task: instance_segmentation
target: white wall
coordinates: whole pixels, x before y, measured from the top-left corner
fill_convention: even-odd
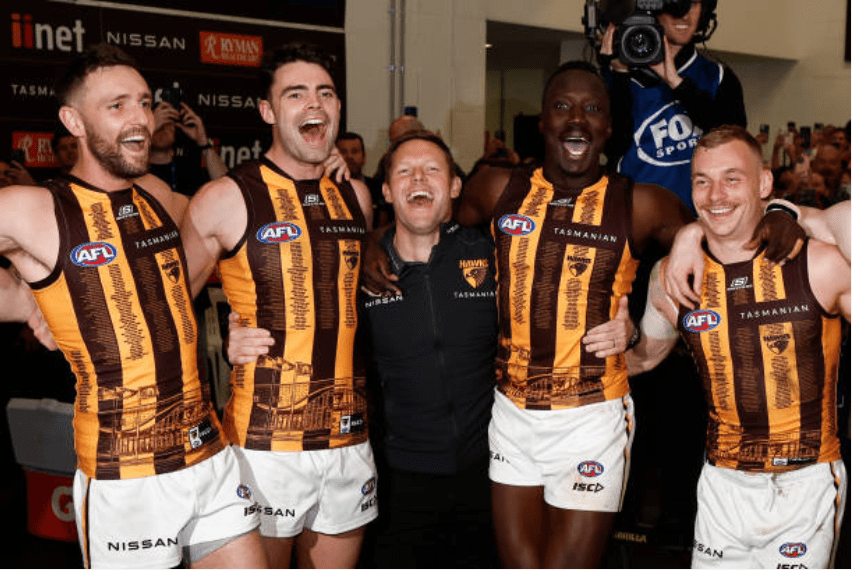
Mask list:
[[[750,128],[755,131],[760,123],[770,123],[774,129],[792,119],[803,125],[817,121],[844,125],[850,116],[850,65],[843,61],[846,3],[836,0],[720,0],[717,11],[721,25],[708,46],[733,67],[743,84]],[[425,127],[441,131],[462,167],[468,169],[482,152],[483,135],[486,128],[486,22],[490,20],[576,32],[581,32],[582,0],[405,0],[405,105],[418,105]],[[391,102],[389,85],[390,39],[389,0],[349,0],[346,21],[348,71],[348,128],[365,136],[368,157],[367,172],[372,170],[385,149]],[[542,67],[531,61],[525,77],[541,73]],[[518,105],[538,105],[539,94]],[[531,92],[528,82],[514,91]]]

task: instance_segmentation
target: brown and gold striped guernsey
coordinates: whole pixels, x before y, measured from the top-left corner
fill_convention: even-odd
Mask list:
[[[829,462],[840,458],[839,441],[836,434],[836,388],[841,329],[840,317],[826,314],[812,293],[807,277],[807,244],[799,256],[782,267],[772,267],[761,254],[748,261],[723,265],[706,252],[701,303],[698,309],[680,308],[678,328],[692,351],[701,375],[709,408],[709,422],[706,448],[709,461],[720,467],[763,472],[785,471],[816,462]]]
[[[118,192],[104,192],[74,178],[53,180],[46,185],[53,195],[60,236],[60,248],[56,267],[47,278],[30,286],[54,338],[77,376],[77,393],[74,422],[78,466],[87,476],[98,479],[127,479],[171,472],[196,464],[223,449],[221,430],[206,387],[199,382],[197,367],[197,329],[186,272],[186,262],[177,227],[163,207],[138,185]]]
[[[362,241],[365,235],[365,221],[352,188],[348,183],[337,185],[325,177],[320,180],[295,181],[267,159],[242,165],[229,174],[241,188],[248,210],[248,229],[241,240],[218,264],[224,290],[231,305],[247,325],[269,329],[276,343],[256,363],[235,367],[231,377],[232,396],[226,408],[224,423],[229,439],[243,447],[260,450],[295,451],[342,447],[367,441],[366,401],[362,379],[353,377],[353,348],[357,322],[356,303]]]
[[[629,392],[624,355],[601,359],[583,350],[581,339],[588,330],[611,319],[617,311],[618,300],[630,291],[638,263],[631,254],[629,239],[631,233],[632,183],[626,177],[611,175],[580,191],[555,188],[538,169],[530,175],[528,171],[515,171],[495,209],[492,232],[495,241],[498,278],[498,304],[501,315],[497,378],[499,390],[521,408],[546,410],[575,407],[622,397]]]

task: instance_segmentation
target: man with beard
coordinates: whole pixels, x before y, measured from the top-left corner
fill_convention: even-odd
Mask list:
[[[153,121],[150,90],[131,59],[115,46],[100,45],[74,59],[57,86],[61,121],[79,141],[79,157],[69,175],[40,187],[14,186],[0,191],[0,253],[8,257],[30,287],[52,335],[78,377],[74,424],[78,468],[74,482],[74,503],[79,536],[86,566],[128,567],[175,567],[184,557],[192,566],[250,567],[266,565],[256,528],[258,519],[243,516],[250,504],[243,494],[237,460],[227,443],[205,387],[199,381],[196,365],[197,326],[192,312],[186,262],[178,230],[186,202],[152,178],[136,180],[146,174]],[[4,317],[27,320],[35,310],[31,301],[11,306],[4,287]]]
[[[222,178],[207,184],[192,198],[182,231],[191,265],[193,288],[200,287],[217,262],[225,294],[245,325],[270,330],[274,344],[259,361],[233,368],[232,396],[225,410],[224,427],[239,456],[256,511],[261,515],[261,535],[272,566],[289,567],[294,545],[299,567],[355,567],[366,523],[376,517],[375,466],[368,440],[363,378],[354,378],[353,356],[357,313],[356,303],[362,241],[369,223],[369,192],[361,181],[335,182],[323,175],[325,162],[334,147],[341,109],[332,74],[332,60],[313,45],[291,44],[269,53],[261,69],[261,118],[272,127],[273,143],[262,159],[241,165]]]
[[[626,485],[633,430],[633,410],[623,353],[602,358],[581,349],[585,332],[613,318],[631,286],[640,257],[654,243],[668,250],[678,229],[692,219],[687,207],[671,192],[656,185],[636,184],[622,176],[605,173],[599,158],[612,131],[607,87],[594,68],[583,62],[568,62],[549,78],[544,91],[540,127],[546,145],[543,167],[533,171],[486,168],[470,180],[462,195],[457,219],[465,226],[491,222],[496,248],[500,334],[497,358],[497,388],[490,429],[492,499],[498,547],[506,567],[594,567],[600,563]]]

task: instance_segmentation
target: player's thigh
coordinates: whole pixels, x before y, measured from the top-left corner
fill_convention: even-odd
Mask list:
[[[570,510],[561,509],[547,505],[548,539],[545,548],[543,567],[552,568],[592,568],[599,567],[602,556],[609,541],[616,514],[615,512],[605,512]]]
[[[361,527],[335,535],[328,535],[305,529],[296,540],[296,547],[298,564],[299,568],[355,568],[363,541],[365,528]]]
[[[543,540],[546,530],[546,506],[544,502],[543,488],[539,486],[518,486],[492,482],[492,502],[493,516],[498,552],[503,566],[509,568],[533,568],[542,567]]]

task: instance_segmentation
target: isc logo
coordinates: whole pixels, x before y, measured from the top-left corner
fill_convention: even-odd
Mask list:
[[[503,215],[498,222],[498,226],[500,230],[507,234],[515,236],[524,236],[533,232],[535,228],[535,223],[530,218],[517,214]]]
[[[684,328],[691,332],[698,333],[709,331],[717,327],[721,321],[720,315],[712,310],[701,309],[690,312],[683,318],[683,324]]]
[[[578,465],[578,471],[582,476],[587,477],[596,477],[600,475],[605,471],[603,465],[595,461],[584,461]]]
[[[105,242],[92,242],[82,244],[73,249],[70,256],[73,263],[81,267],[94,267],[107,264],[114,260],[117,254],[116,248],[110,244]]]
[[[790,558],[798,558],[802,556],[807,552],[807,548],[805,544],[800,542],[794,543],[786,543],[781,546],[779,552],[784,556]]]
[[[287,222],[274,222],[264,226],[257,231],[257,238],[260,242],[271,244],[288,242],[297,239],[301,234],[301,230],[297,225]]]

